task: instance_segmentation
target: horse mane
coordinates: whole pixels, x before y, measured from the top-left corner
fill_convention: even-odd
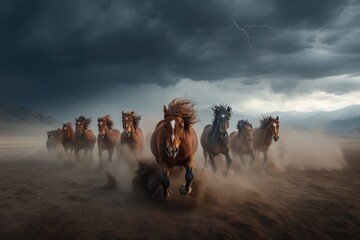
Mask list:
[[[196,106],[196,104],[192,99],[182,98],[175,98],[169,103],[167,109],[164,105],[164,118],[165,118],[171,115],[173,116],[177,116],[182,118],[184,122],[184,130],[189,131],[191,126],[197,122],[198,122],[195,106]]]
[[[98,121],[102,121],[106,122],[106,124],[109,130],[111,130],[113,126],[113,120],[112,120],[110,115],[107,115],[103,117],[98,119]]]
[[[87,129],[89,126],[91,122],[91,118],[85,118],[84,116],[80,116],[78,119],[78,121],[82,122],[84,126],[84,129]]]
[[[239,120],[236,126],[238,130],[238,132],[241,132],[244,127],[246,126],[250,126],[252,129],[252,124],[248,122],[250,121],[247,120]]]
[[[133,124],[134,128],[138,128],[139,127],[139,123],[141,119],[141,115],[138,115],[136,112],[132,111],[131,112],[127,112],[123,113],[123,116],[130,116],[133,120]]]
[[[214,118],[213,121],[213,125],[216,125],[217,123],[217,118],[220,114],[224,114],[229,118],[230,118],[232,114],[232,110],[231,107],[225,104],[221,104],[219,105],[214,105],[210,108],[213,110],[213,114]],[[227,111],[227,110],[229,107],[230,111]]]
[[[70,128],[71,130],[72,128],[71,122],[67,122],[65,125],[65,126]]]
[[[270,122],[271,122],[270,119],[271,117],[270,116],[264,117],[263,115],[263,119],[260,120],[260,127],[258,128],[263,129],[265,129]]]

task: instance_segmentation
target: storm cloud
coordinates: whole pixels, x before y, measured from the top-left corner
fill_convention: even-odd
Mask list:
[[[283,93],[321,91],[330,93],[341,94],[360,89],[359,83],[360,49],[359,39],[360,3],[354,0],[323,0],[315,1],[259,0],[225,1],[207,0],[195,1],[146,1],[130,0],[126,1],[104,0],[55,1],[51,0],[16,0],[0,2],[0,53],[1,102],[29,103],[36,106],[60,104],[83,99],[89,96],[103,95],[111,89],[122,86],[137,86],[147,84],[153,84],[164,88],[174,86],[182,80],[218,82],[230,79],[243,85],[255,86],[261,84],[268,85],[274,93]],[[246,27],[252,47],[250,50],[246,35],[235,26],[234,21],[241,27],[254,25],[271,27]],[[346,75],[346,84],[340,84],[344,77],[336,78]],[[328,84],[321,79],[332,79]]]

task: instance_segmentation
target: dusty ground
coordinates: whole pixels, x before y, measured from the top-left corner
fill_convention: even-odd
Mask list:
[[[74,163],[71,158],[46,153],[44,144],[40,140],[30,145],[25,139],[21,144],[11,147],[7,141],[0,141],[1,158],[0,163],[0,239],[355,239],[360,236],[360,141],[341,141],[341,147],[347,166],[338,170],[286,168],[281,171],[269,171],[265,174],[256,172],[241,171],[224,178],[221,173],[214,175],[209,171],[197,172],[197,177],[203,181],[197,197],[180,196],[177,190],[183,176],[178,180],[172,176],[171,188],[173,192],[169,200],[153,200],[143,194],[133,190],[132,183],[134,175],[124,162],[109,165],[106,170],[98,170],[95,157],[94,163]],[[117,185],[106,176],[106,171],[115,177]]]

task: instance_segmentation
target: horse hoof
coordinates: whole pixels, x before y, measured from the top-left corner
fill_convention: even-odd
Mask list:
[[[186,191],[186,188],[184,184],[180,186],[179,191],[181,195],[191,194],[190,193],[192,192],[192,188],[190,187],[189,186],[189,191]]]
[[[168,199],[170,197],[171,193],[170,189],[169,191],[168,189],[164,194],[163,192],[163,197],[164,199]]]

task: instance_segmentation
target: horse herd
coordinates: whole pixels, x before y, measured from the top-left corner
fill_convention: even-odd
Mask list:
[[[168,189],[170,185],[170,169],[176,166],[181,166],[186,168],[185,177],[186,183],[180,186],[179,193],[184,195],[192,192],[194,157],[198,147],[198,138],[193,126],[198,120],[196,114],[195,101],[184,98],[175,98],[167,106],[163,106],[164,115],[162,120],[158,122],[151,136],[150,143],[151,150],[161,170],[160,179],[163,190],[163,197],[167,198],[170,193]],[[233,111],[230,106],[220,104],[212,107],[213,113],[213,120],[211,124],[205,126],[200,138],[206,166],[209,158],[213,172],[217,171],[215,156],[223,154],[226,159],[228,174],[232,161],[231,154],[238,157],[244,162],[243,155],[251,155],[251,166],[254,161],[256,153],[263,153],[264,159],[264,167],[268,157],[267,153],[272,141],[279,140],[279,118],[265,117],[260,121],[260,126],[253,129],[252,125],[246,120],[239,120],[237,124],[237,130],[228,135],[229,122]],[[144,137],[142,131],[139,127],[141,116],[133,112],[122,112],[122,121],[123,129],[122,133],[118,130],[113,128],[113,122],[109,115],[98,119],[98,137],[89,129],[90,119],[83,116],[76,118],[75,131],[70,123],[63,124],[62,128],[48,132],[47,149],[51,151],[61,144],[67,154],[75,153],[75,158],[79,160],[79,151],[84,148],[86,156],[90,151],[90,157],[97,139],[99,154],[99,165],[103,165],[102,154],[104,150],[108,151],[110,161],[115,149],[119,149],[119,153],[123,154],[123,149],[127,149],[133,154],[141,154],[144,148]]]

